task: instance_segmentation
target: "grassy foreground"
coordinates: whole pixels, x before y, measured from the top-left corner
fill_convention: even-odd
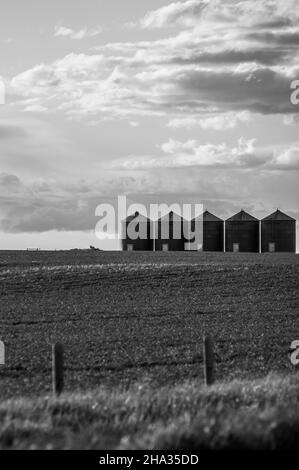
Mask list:
[[[106,449],[195,449],[199,450],[212,449],[294,449],[299,447],[299,375],[292,374],[284,376],[269,376],[264,379],[252,381],[235,381],[215,385],[206,390],[199,382],[191,381],[177,385],[153,389],[147,384],[137,383],[126,390],[106,388],[82,394],[66,394],[57,399],[47,396],[37,399],[19,399],[2,402],[0,406],[0,449]]]

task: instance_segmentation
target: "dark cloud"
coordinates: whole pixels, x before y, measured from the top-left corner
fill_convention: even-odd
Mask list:
[[[25,129],[19,126],[2,124],[0,122],[0,139],[7,139],[20,138],[27,137],[27,133]]]
[[[19,178],[15,175],[8,174],[4,173],[0,173],[0,189],[3,188],[18,188],[21,186],[21,182]]]
[[[294,24],[291,18],[284,17],[280,17],[280,18],[266,20],[256,24],[256,28],[259,29],[268,29],[273,30],[278,29],[278,30],[292,26]]]
[[[257,49],[235,50],[224,50],[217,52],[205,52],[198,54],[193,54],[189,52],[189,57],[182,57],[178,56],[171,59],[169,63],[178,65],[205,64],[236,64],[249,63],[251,62],[263,65],[274,65],[279,62],[283,62],[288,60],[290,53],[289,51],[263,48],[264,49]]]
[[[72,231],[93,230],[97,221],[95,214],[96,207],[102,203],[110,203],[116,206],[117,194],[125,194],[128,190],[137,189],[141,192],[147,182],[142,178],[123,176],[107,177],[100,181],[79,181],[71,183],[48,181],[38,181],[30,183],[24,183],[16,175],[0,174],[0,230],[10,233],[33,232],[42,232],[51,230]]]
[[[294,46],[294,49],[299,46],[299,31],[274,32],[255,32],[247,34],[247,39],[257,41],[264,44],[268,46],[273,45],[278,47],[281,46]],[[281,54],[285,53],[292,52],[285,49],[279,52],[283,53]]]
[[[290,101],[290,79],[283,74],[267,68],[262,68],[251,71],[241,71],[237,72],[223,71],[216,73],[214,71],[204,70],[182,72],[174,80],[185,97],[186,103],[194,103],[194,105],[200,107],[203,102],[222,110],[247,110],[263,114],[288,113],[294,113],[294,107]]]

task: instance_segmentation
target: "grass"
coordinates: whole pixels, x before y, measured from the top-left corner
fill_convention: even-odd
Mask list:
[[[0,449],[146,449],[191,449],[195,450],[218,449],[297,449],[299,442],[299,375],[273,376],[253,381],[233,381],[229,383],[216,384],[208,389],[203,387],[198,381],[189,381],[173,386],[166,386],[155,390],[145,383],[134,384],[128,389],[103,387],[92,392],[66,394],[57,399],[46,396],[36,399],[8,400],[0,405],[0,419],[2,424],[0,432]]]

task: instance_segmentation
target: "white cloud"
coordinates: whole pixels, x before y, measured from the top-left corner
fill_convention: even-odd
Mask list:
[[[297,113],[292,115],[293,114],[283,116],[283,124],[287,126],[298,125],[299,119],[299,114]]]
[[[275,163],[282,168],[299,169],[299,145],[296,145],[298,146],[288,148],[283,151],[277,155],[275,159]]]
[[[183,142],[172,139],[170,139],[159,147],[163,154],[150,156],[135,156],[125,157],[116,161],[111,164],[112,168],[120,168],[128,170],[145,170],[156,169],[197,167],[201,168],[220,169],[232,169],[245,170],[257,168],[270,171],[277,170],[283,171],[290,170],[299,170],[299,147],[295,144],[291,146],[280,149],[274,148],[258,148],[254,139],[247,140],[242,137],[238,141],[236,146],[232,147],[225,143],[217,144],[205,144],[193,139],[188,140]]]
[[[94,28],[88,29],[87,27],[77,30],[72,29],[68,27],[62,26],[55,26],[55,30],[54,35],[56,37],[65,37],[69,38],[73,40],[80,40],[86,38],[94,37],[97,36],[102,33],[103,28],[99,26]]]
[[[297,0],[244,0],[240,1],[206,0],[188,0],[174,2],[168,5],[149,12],[142,19],[140,23],[143,28],[188,27],[195,27],[203,18],[206,23],[211,23],[217,20],[216,27],[223,22],[227,27],[230,23],[234,23],[237,15],[240,22],[244,27],[258,23],[263,27],[268,24],[275,28],[278,25],[287,24],[286,19],[294,20],[299,17]]]
[[[168,127],[176,129],[177,128],[185,128],[189,129],[197,127],[204,129],[223,130],[232,129],[236,127],[240,122],[249,122],[252,118],[249,112],[244,111],[237,113],[228,113],[211,115],[207,117],[198,117],[176,118],[169,121]]]
[[[148,12],[145,16],[141,21],[142,27],[147,28],[159,28],[179,25],[184,26],[193,25],[196,18],[200,16],[209,3],[208,0],[188,0],[184,2],[175,2],[168,5],[159,9],[154,11]]]
[[[44,108],[60,110],[70,115],[85,116],[89,114],[100,119],[129,117],[132,122],[145,115],[167,117],[171,127],[199,125],[203,129],[230,129],[249,119],[250,114],[294,114],[294,108],[290,101],[290,82],[299,76],[298,49],[299,26],[295,15],[283,8],[279,0],[228,2],[206,2],[193,1],[173,3],[146,16],[148,23],[152,24],[157,16],[159,24],[181,22],[183,18],[194,21],[192,28],[184,24],[182,30],[172,37],[150,41],[111,43],[97,48],[97,54],[70,54],[49,64],[40,64],[16,76],[12,81],[13,90],[28,98],[33,97],[39,98],[39,105]],[[75,33],[72,29],[60,27],[55,32],[70,37]]]

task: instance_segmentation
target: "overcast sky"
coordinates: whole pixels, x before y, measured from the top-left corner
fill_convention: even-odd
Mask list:
[[[291,82],[299,77],[299,5],[297,0],[199,1],[193,0],[171,3],[166,0],[50,0],[11,0],[1,5],[0,28],[0,75],[6,86],[6,103],[0,106],[0,247],[4,249],[33,247],[50,248],[87,247],[91,244],[104,248],[115,247],[115,242],[100,242],[94,235],[96,205],[124,194],[132,201],[149,201],[153,196],[161,202],[179,202],[188,197],[202,203],[218,216],[226,218],[243,208],[260,218],[279,208],[298,219],[299,107],[290,103]]]

